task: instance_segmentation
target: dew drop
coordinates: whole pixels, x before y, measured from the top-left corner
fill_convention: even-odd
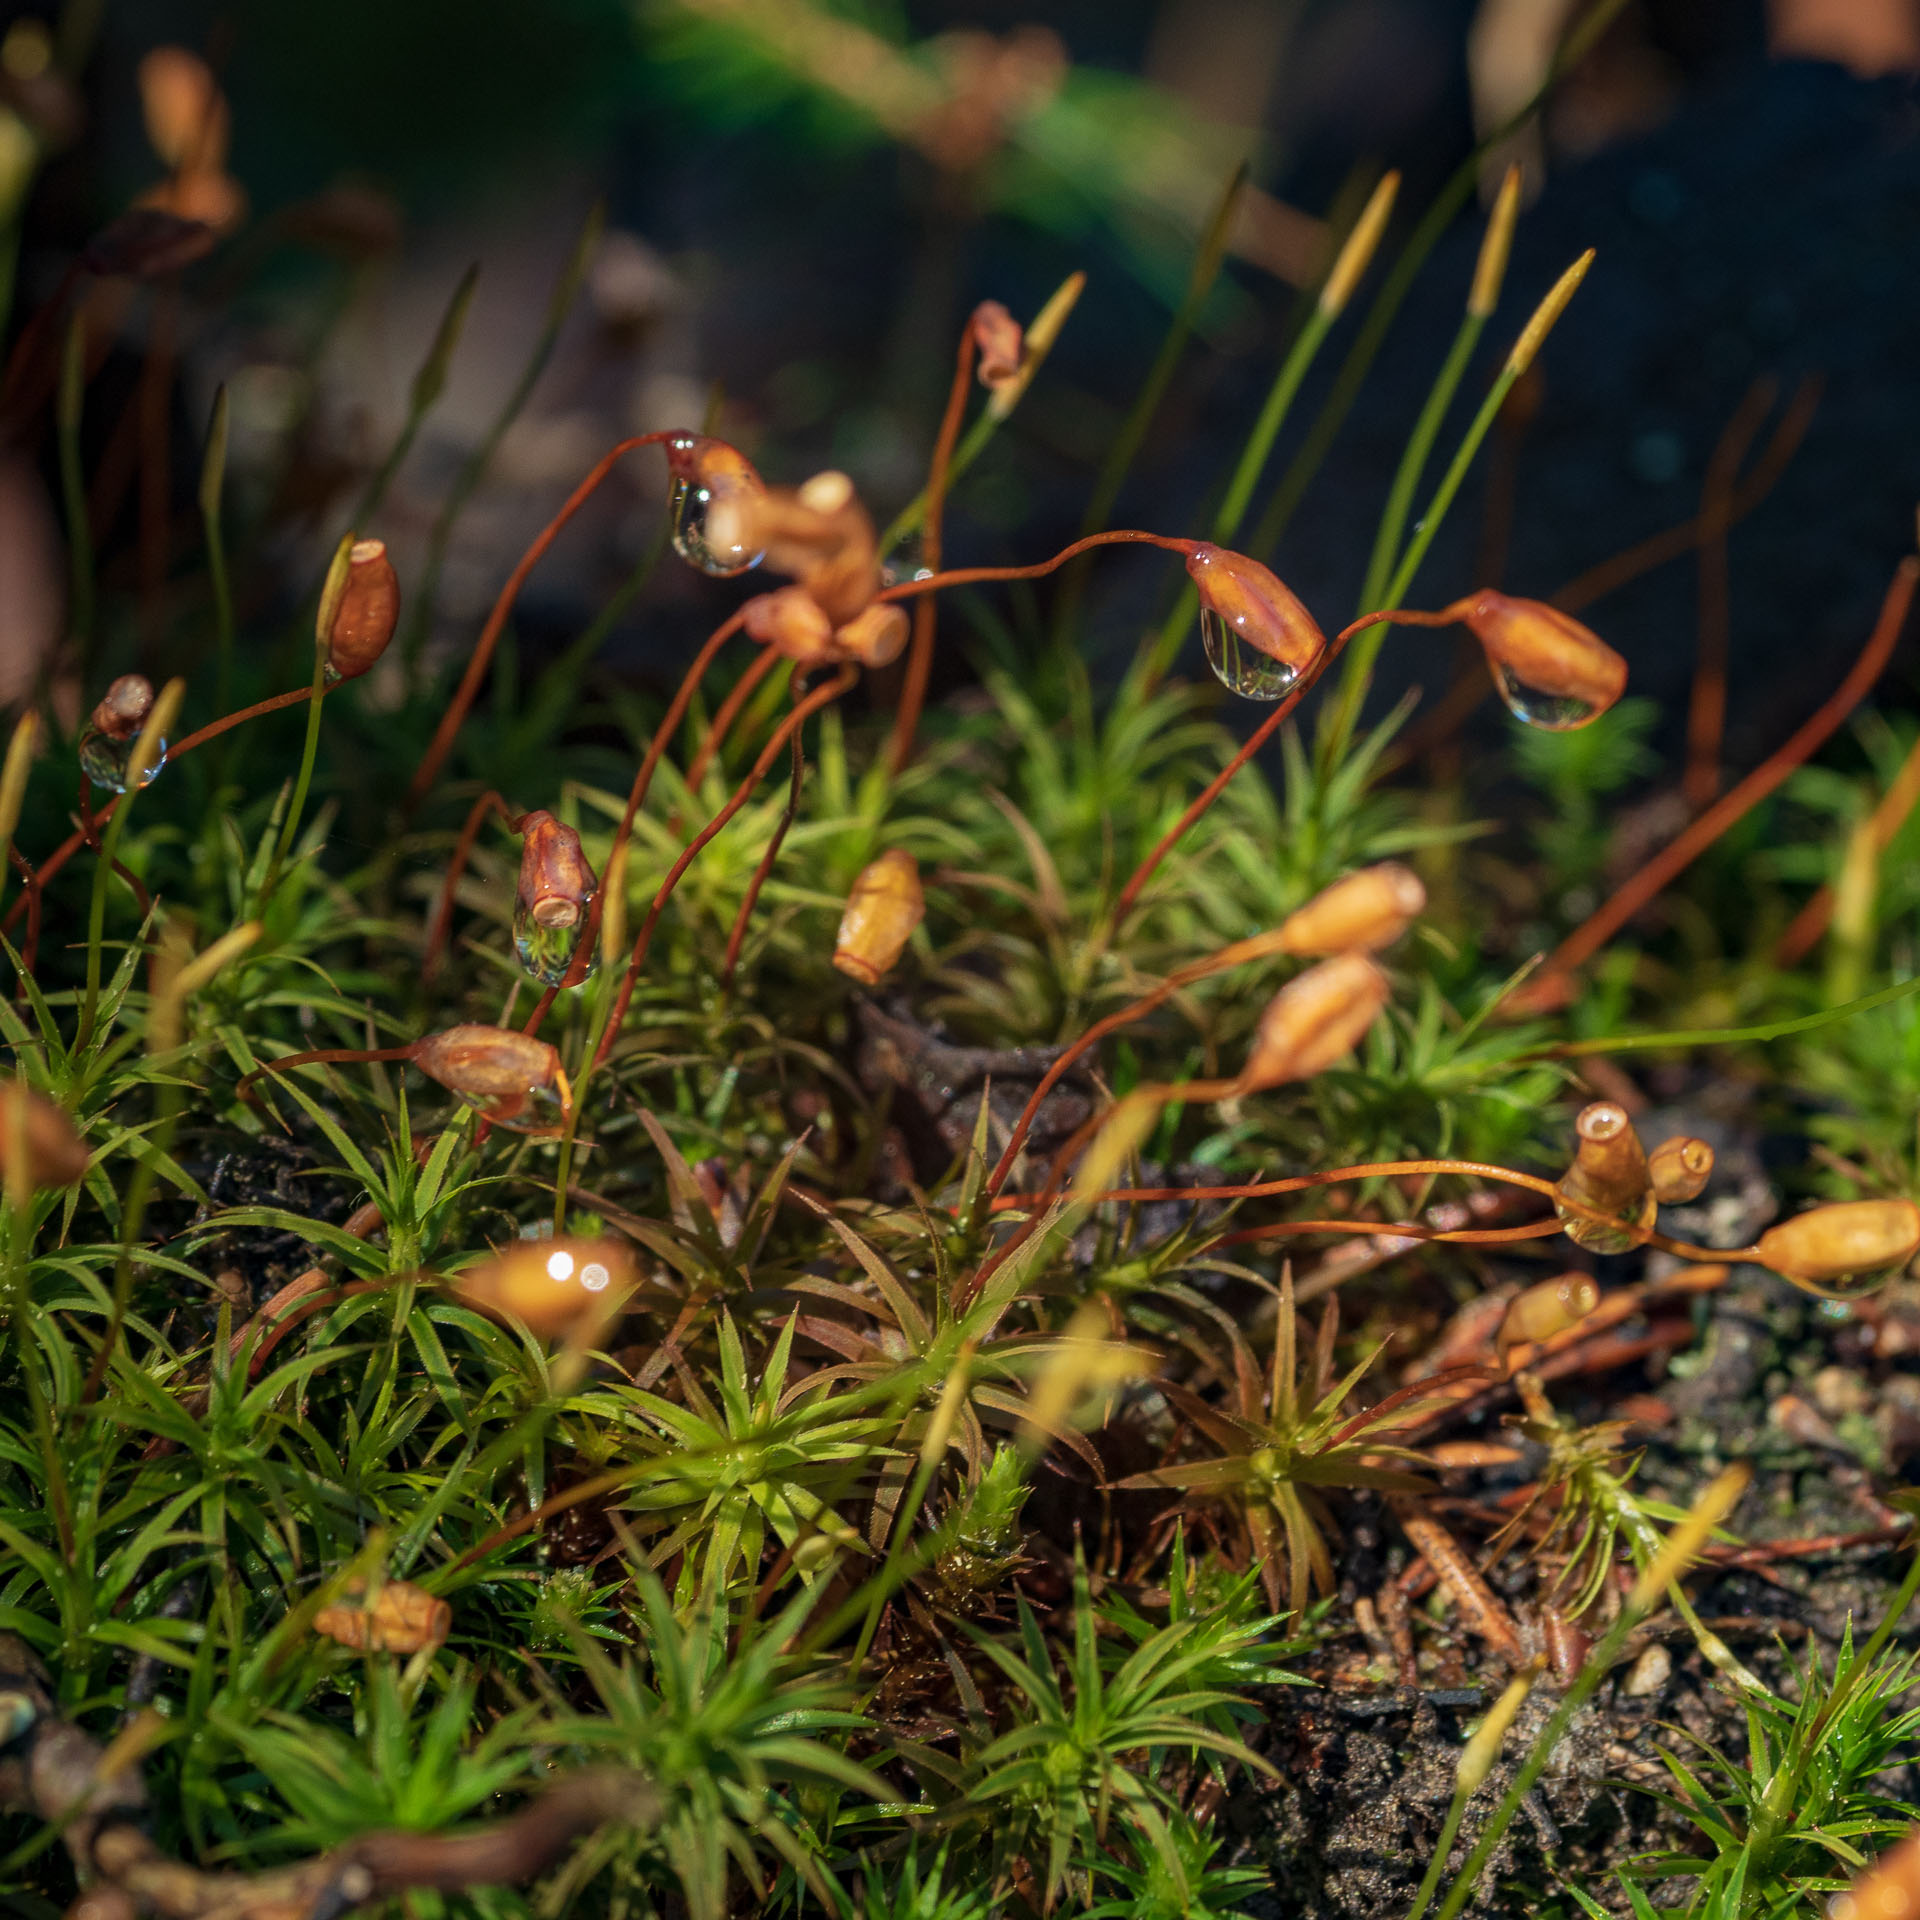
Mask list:
[[[126,792],[128,768],[137,742],[137,732],[121,738],[89,725],[81,736],[78,752],[81,769],[92,784],[116,793]],[[140,786],[149,786],[166,762],[166,742],[162,739],[153,763],[148,769]]]
[[[1601,711],[1593,703],[1568,695],[1549,693],[1521,682],[1507,666],[1495,663],[1493,667],[1493,677],[1500,696],[1514,716],[1529,725],[1548,731],[1576,730],[1590,723]]]
[[[923,532],[916,530],[907,534],[882,561],[881,574],[883,587],[890,587],[906,580],[930,578],[933,570],[926,564]]]
[[[709,533],[715,504],[734,489],[710,481],[676,476],[671,482],[669,504],[672,546],[683,560],[710,576],[724,578],[736,576],[758,565],[764,554],[748,550],[743,542],[733,536],[717,542]]]
[[[1271,703],[1282,699],[1296,684],[1300,675],[1295,667],[1258,649],[1212,608],[1202,607],[1200,617],[1202,640],[1208,661],[1220,683],[1237,696],[1258,702]]]
[[[513,923],[514,948],[525,972],[546,987],[559,987],[566,983],[590,919],[592,894],[579,901],[553,899],[516,906]],[[590,952],[574,986],[590,978],[597,965],[597,952]]]
[[[1639,1214],[1622,1213],[1619,1225],[1594,1218],[1591,1213],[1577,1210],[1556,1198],[1555,1209],[1567,1235],[1578,1245],[1596,1253],[1615,1254],[1627,1252],[1639,1243],[1635,1228],[1649,1228],[1655,1223],[1656,1203],[1649,1193]]]

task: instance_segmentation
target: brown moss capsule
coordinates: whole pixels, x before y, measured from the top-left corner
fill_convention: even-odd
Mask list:
[[[1591,1652],[1592,1640],[1586,1631],[1557,1608],[1549,1606],[1543,1610],[1542,1623],[1546,1653],[1556,1679],[1563,1689],[1571,1684]]]
[[[1479,639],[1504,702],[1521,720],[1551,730],[1567,730],[1587,724],[1618,701],[1627,681],[1627,662],[1586,626],[1544,603],[1485,590],[1459,605],[1458,616]]]
[[[453,1277],[450,1284],[461,1299],[488,1312],[514,1318],[543,1338],[557,1337],[612,1318],[619,1305],[634,1288],[638,1276],[625,1246],[609,1239],[547,1238],[519,1242]]]
[[[488,1121],[518,1132],[557,1132],[564,1124],[572,1104],[571,1090],[557,1050],[547,1043],[514,1030],[479,1024],[464,1024],[422,1038],[411,1046],[408,1056],[420,1070],[476,1107]]]
[[[1303,956],[1377,950],[1394,942],[1426,905],[1426,892],[1418,877],[1406,866],[1388,862],[1349,875],[1321,891],[1282,923],[1279,934],[1285,950]]]
[[[130,741],[137,735],[151,711],[155,696],[151,682],[139,674],[126,674],[114,679],[91,715],[92,726],[108,738],[117,741]]]
[[[1023,339],[1021,326],[1001,302],[989,300],[976,305],[970,323],[978,356],[977,371],[981,385],[997,391],[1018,379],[1021,371]]]
[[[1913,1920],[1920,1911],[1920,1825],[1873,1861],[1852,1883],[1846,1891],[1832,1897],[1825,1908],[1829,1920]]]
[[[864,868],[852,886],[840,924],[833,956],[834,967],[867,985],[874,985],[893,968],[925,912],[924,897],[915,859],[902,849],[891,849]]]
[[[11,1186],[15,1140],[23,1138],[27,1181],[33,1189],[70,1186],[81,1180],[89,1163],[89,1152],[65,1111],[50,1100],[9,1080],[0,1081],[0,1172]],[[24,1116],[16,1104],[24,1099]]]
[[[329,675],[340,682],[363,675],[381,658],[397,626],[400,603],[399,584],[383,540],[366,539],[350,543],[337,587],[331,578],[323,598],[317,638],[326,651]]]
[[[877,669],[891,664],[903,651],[910,632],[910,619],[905,609],[897,604],[875,602],[833,633],[835,651],[869,669]]]
[[[1594,1311],[1600,1300],[1599,1288],[1590,1276],[1580,1273],[1570,1272],[1525,1288],[1509,1305],[1495,1343],[1502,1356],[1513,1346],[1541,1342],[1570,1328]]]
[[[1773,1227],[1761,1236],[1754,1251],[1757,1262],[1790,1279],[1819,1283],[1879,1274],[1905,1266],[1920,1249],[1920,1208],[1908,1200],[1886,1199],[1834,1204],[1813,1208]]]
[[[834,627],[844,626],[871,603],[881,584],[873,522],[843,474],[820,474],[799,490],[775,488],[758,495],[736,495],[715,503],[708,515],[709,537],[743,551],[758,551],[772,570],[793,577],[817,603]]]
[[[1190,551],[1186,566],[1200,596],[1202,640],[1215,673],[1230,690],[1249,698],[1272,701],[1283,697],[1318,660],[1326,647],[1324,634],[1302,603],[1268,568],[1245,556],[1201,542]]]
[[[1688,1136],[1675,1136],[1659,1144],[1647,1159],[1654,1197],[1661,1204],[1675,1204],[1694,1200],[1704,1190],[1715,1166],[1713,1149],[1703,1140]]]
[[[834,630],[826,614],[803,588],[794,586],[758,595],[747,601],[740,610],[747,635],[800,666],[812,666],[826,662],[836,656]]]
[[[1636,1244],[1636,1229],[1651,1226],[1656,1213],[1646,1156],[1625,1110],[1613,1102],[1590,1103],[1576,1118],[1577,1157],[1557,1187],[1570,1205],[1555,1201],[1568,1235],[1580,1245],[1599,1252],[1620,1253]],[[1593,1219],[1595,1211],[1611,1219]]]
[[[583,852],[579,834],[545,810],[537,810],[522,818],[523,849],[517,889],[513,931],[517,954],[526,971],[547,986],[569,984],[598,882]],[[572,985],[585,979],[593,966],[590,955]]]
[[[1324,960],[1296,977],[1278,992],[1264,1010],[1237,1089],[1255,1091],[1315,1076],[1335,1064],[1357,1044],[1387,1003],[1388,983],[1380,969],[1364,955],[1349,953]]]
[[[314,1631],[354,1650],[411,1653],[443,1644],[451,1627],[451,1605],[408,1581],[388,1581],[369,1600],[365,1581],[349,1582],[346,1591],[349,1598],[318,1610],[313,1621]]]

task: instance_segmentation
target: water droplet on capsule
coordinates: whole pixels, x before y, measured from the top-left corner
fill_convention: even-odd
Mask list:
[[[137,732],[121,738],[90,725],[81,736],[78,752],[81,769],[92,784],[116,793],[126,792],[128,769],[137,740]],[[167,743],[161,740],[154,760],[140,784],[143,788],[151,783],[165,764]]]
[[[1200,615],[1201,634],[1206,657],[1220,683],[1237,696],[1266,704],[1281,700],[1296,684],[1300,675],[1295,667],[1266,653],[1249,643],[1222,615],[1210,608],[1202,607]]]
[[[556,987],[566,984],[590,919],[591,893],[579,901],[549,897],[529,906],[523,902],[516,905],[513,922],[513,936],[517,956],[525,972],[545,986]],[[597,952],[591,952],[573,985],[581,984],[593,974],[598,962]]]
[[[757,481],[719,469],[719,462],[701,458],[701,448],[718,445],[693,434],[677,435],[667,448],[672,464],[669,497],[670,540],[676,552],[684,561],[712,577],[728,578],[758,566],[764,551],[749,549],[743,538],[747,517],[726,511],[720,516],[722,523],[717,532],[713,524],[715,505],[757,490]]]
[[[1527,724],[1547,731],[1566,731],[1581,728],[1597,717],[1599,709],[1592,703],[1573,696],[1549,693],[1525,684],[1505,664],[1491,663],[1497,692],[1515,717]]]

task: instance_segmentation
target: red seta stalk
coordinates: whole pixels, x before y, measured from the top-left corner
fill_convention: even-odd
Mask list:
[[[434,783],[475,698],[518,595],[530,573],[567,524],[629,452],[673,438],[673,431],[662,430],[622,440],[601,458],[531,544],[503,586],[474,647],[458,687],[414,775],[405,800],[405,811],[411,814]]]
[[[964,415],[976,351],[976,332],[971,320],[962,331],[948,401],[930,465],[922,527],[922,550],[926,566],[937,574],[941,558],[943,516],[951,461]],[[930,595],[917,603],[909,655],[889,746],[890,775],[897,780],[912,755],[916,733],[930,678],[936,627],[936,600]]]
[[[770,647],[764,647],[748,666],[723,701],[702,737],[686,771],[684,782],[689,791],[697,791],[710,763],[724,745],[749,698],[771,671],[782,662],[782,656]]]
[[[722,808],[688,844],[669,871],[651,903],[637,935],[626,970],[591,1065],[596,1070],[605,1063],[625,1016],[655,927],[668,899],[699,852],[737,813],[786,746],[813,713],[844,694],[858,678],[857,666],[844,665],[833,679],[799,700],[775,732],[748,774]]]
[[[450,930],[457,884],[466,867],[480,831],[489,815],[496,813],[509,831],[518,832],[522,816],[514,814],[497,791],[490,789],[477,798],[457,839],[428,929],[422,957],[422,981],[429,982],[435,977]]]
[[[768,845],[749,882],[731,930],[722,968],[721,982],[723,989],[731,986],[747,928],[761,892],[797,815],[802,792],[805,768],[800,732],[796,728],[790,739],[792,768],[788,801]]]

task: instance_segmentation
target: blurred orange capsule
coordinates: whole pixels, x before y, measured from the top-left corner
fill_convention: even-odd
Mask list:
[[[1274,701],[1284,697],[1321,656],[1326,646],[1324,634],[1300,601],[1269,569],[1246,556],[1200,542],[1190,550],[1186,566],[1200,596],[1203,645],[1216,674],[1230,690],[1250,699]]]
[[[1705,1141],[1691,1136],[1675,1136],[1659,1144],[1649,1156],[1648,1165],[1654,1196],[1661,1205],[1683,1203],[1698,1198],[1711,1176],[1714,1165],[1714,1149]]]
[[[467,1304],[520,1321],[539,1337],[552,1338],[611,1317],[637,1282],[631,1257],[618,1242],[598,1239],[548,1238],[517,1242],[506,1251],[462,1271],[449,1284]]]
[[[1452,610],[1480,641],[1502,698],[1519,719],[1549,730],[1566,730],[1586,725],[1611,707],[1624,691],[1628,674],[1626,660],[1582,623],[1539,601],[1510,597],[1489,589],[1472,596]]]
[[[997,391],[1020,376],[1023,348],[1022,329],[1006,307],[998,301],[988,300],[976,305],[970,323],[978,355],[977,370],[981,385]]]
[[[1583,1273],[1571,1272],[1527,1287],[1511,1301],[1496,1338],[1496,1347],[1503,1356],[1513,1346],[1540,1342],[1568,1329],[1591,1314],[1599,1303],[1599,1289],[1591,1277]]]
[[[1559,1192],[1571,1205],[1555,1202],[1566,1231],[1577,1244],[1597,1252],[1621,1253],[1637,1243],[1636,1229],[1652,1226],[1656,1210],[1647,1158],[1625,1110],[1613,1102],[1589,1103],[1576,1118],[1576,1160],[1558,1184]],[[1611,1218],[1594,1219],[1595,1212]]]
[[[16,1107],[23,1094],[16,1081],[0,1079],[0,1173],[11,1174],[14,1142],[23,1137],[27,1178],[34,1189],[72,1186],[82,1178],[89,1163],[89,1153],[66,1112],[52,1101],[31,1090],[24,1090],[24,1115]]]
[[[1321,961],[1281,988],[1264,1010],[1238,1088],[1242,1091],[1255,1091],[1315,1076],[1335,1064],[1357,1044],[1386,1005],[1389,983],[1380,968],[1362,954],[1346,953]]]
[[[519,1132],[556,1132],[563,1126],[572,1106],[571,1090],[557,1050],[547,1043],[511,1029],[479,1024],[462,1024],[414,1042],[408,1057],[427,1075],[474,1105],[488,1121]]]
[[[835,656],[834,631],[827,616],[804,588],[793,586],[754,596],[741,607],[742,624],[750,637],[801,666],[819,665]]]
[[[217,82],[206,61],[181,46],[161,46],[148,52],[138,64],[137,79],[146,131],[156,154],[170,170],[201,172],[218,170],[225,165],[231,118]]]
[[[924,896],[915,859],[902,849],[891,849],[864,868],[852,886],[840,924],[833,959],[834,967],[867,985],[874,985],[893,968],[925,912]]]
[[[1846,1891],[1831,1897],[1826,1908],[1827,1920],[1914,1920],[1920,1913],[1920,1825],[1916,1826],[1888,1850],[1877,1857],[1852,1883]]]
[[[904,649],[910,630],[910,620],[906,610],[897,604],[874,602],[833,634],[835,650],[871,670],[891,664]]]
[[[1304,956],[1378,950],[1394,942],[1426,905],[1426,894],[1420,879],[1406,866],[1389,862],[1360,870],[1333,883],[1286,918],[1279,931],[1283,950]]]
[[[399,582],[382,540],[355,540],[347,550],[345,566],[337,591],[323,596],[320,641],[326,650],[329,675],[338,682],[357,677],[368,671],[382,656],[396,629],[400,604]]]
[[[371,1599],[366,1598],[366,1582],[355,1580],[345,1588],[350,1598],[320,1609],[313,1621],[314,1631],[354,1650],[409,1653],[443,1645],[451,1626],[451,1605],[406,1581],[387,1581]]]
[[[1920,1208],[1909,1200],[1885,1199],[1817,1206],[1767,1230],[1758,1241],[1754,1254],[1759,1263],[1788,1278],[1819,1283],[1880,1274],[1905,1266],[1920,1249]]]

